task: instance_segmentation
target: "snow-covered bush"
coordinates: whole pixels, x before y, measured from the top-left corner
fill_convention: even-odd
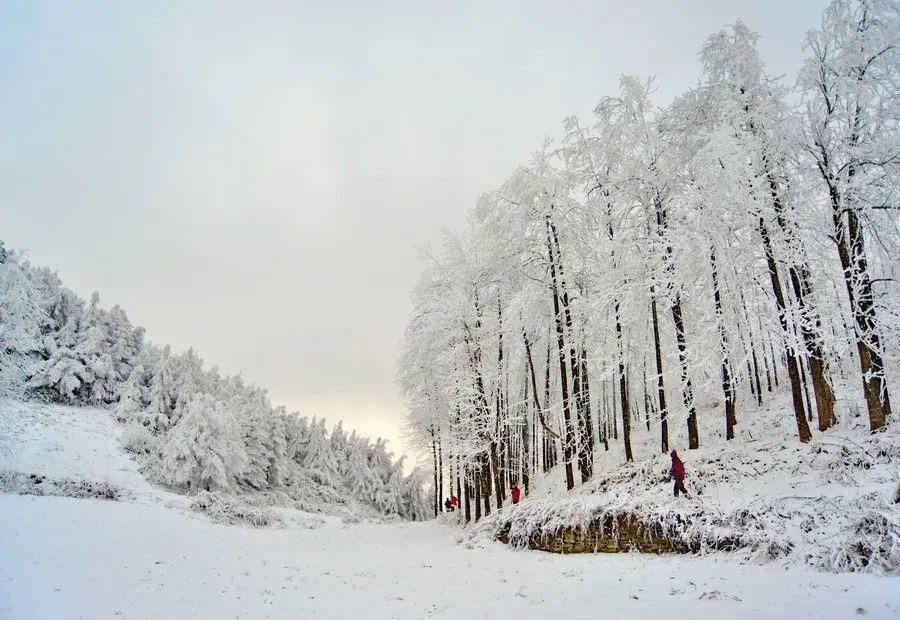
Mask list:
[[[116,486],[106,481],[83,480],[77,479],[56,479],[37,474],[28,474],[16,471],[0,471],[0,491],[22,495],[55,496],[85,499],[102,499],[115,501],[126,495]]]
[[[212,520],[219,523],[231,525],[248,525],[254,527],[280,526],[284,523],[281,518],[271,510],[262,507],[250,505],[245,499],[221,493],[201,491],[193,500],[190,505],[191,510],[207,515]]]
[[[884,509],[869,511],[857,520],[851,527],[850,535],[837,546],[827,558],[827,563],[824,567],[837,572],[874,572],[880,574],[900,574],[900,517],[895,510]]]
[[[152,454],[157,450],[159,442],[157,437],[153,435],[147,427],[135,421],[129,421],[125,426],[120,437],[120,444],[125,451],[138,455],[148,455]]]

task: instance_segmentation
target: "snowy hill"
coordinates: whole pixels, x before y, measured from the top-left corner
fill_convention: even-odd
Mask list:
[[[280,508],[283,527],[260,529],[219,525],[190,510],[190,498],[150,486],[115,441],[119,428],[103,410],[3,402],[3,471],[45,475],[45,481],[78,480],[107,484],[118,491],[119,500],[0,494],[0,618],[324,618],[523,617],[643,617],[675,614],[682,617],[846,618],[860,614],[873,618],[894,618],[900,609],[900,594],[895,580],[867,575],[828,575],[800,569],[788,573],[792,588],[784,588],[786,572],[774,566],[741,565],[732,558],[656,557],[634,555],[560,556],[534,552],[517,552],[495,542],[459,544],[458,533],[439,521],[420,523],[345,523],[339,518]]]
[[[323,419],[310,418],[271,403],[265,390],[237,376],[223,376],[215,366],[208,368],[194,349],[179,353],[146,341],[143,328],[133,326],[121,307],[103,308],[96,292],[87,304],[48,269],[33,266],[18,253],[6,250],[0,240],[0,398],[81,406],[110,411],[122,425],[121,444],[139,462],[139,470],[149,481],[189,495],[203,494],[193,505],[223,519],[265,523],[277,518],[265,512],[266,505],[286,505],[313,511],[345,512],[422,520],[429,515],[421,469],[404,472],[404,458],[395,459],[384,439],[371,439],[344,430],[341,422],[329,431]],[[9,404],[9,432],[36,411]],[[5,481],[7,487],[44,483],[18,479]],[[47,415],[64,414],[64,409],[47,409]],[[98,432],[119,433],[109,424]],[[56,482],[37,487],[46,492]]]

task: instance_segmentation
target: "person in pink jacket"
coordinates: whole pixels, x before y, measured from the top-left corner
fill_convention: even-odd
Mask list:
[[[676,451],[674,449],[671,453],[671,458],[672,462],[671,467],[671,474],[674,481],[674,495],[677,499],[680,491],[687,497],[688,493],[684,485],[685,469],[684,464],[678,456]]]

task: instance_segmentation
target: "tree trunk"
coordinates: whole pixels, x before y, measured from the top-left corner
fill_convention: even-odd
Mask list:
[[[736,423],[736,418],[734,396],[734,388],[729,367],[728,350],[728,342],[724,324],[716,260],[715,250],[711,248],[710,258],[715,309],[720,342],[722,385],[724,397],[726,425],[726,440],[734,439],[734,427]]]
[[[580,360],[582,384],[582,401],[583,399],[582,409],[585,413],[585,418],[589,426],[588,432],[588,436],[590,443],[590,453],[591,463],[593,466],[593,452],[595,443],[594,436],[594,425],[592,419],[590,388],[586,347],[582,346],[581,351]]]
[[[612,403],[611,412],[612,434],[614,440],[618,440],[619,436],[618,432],[617,411],[617,388],[616,383],[614,380],[611,387],[611,393]]]
[[[622,431],[625,450],[626,462],[633,462],[633,457],[632,448],[630,438],[630,415],[629,397],[625,374],[624,348],[622,328],[620,320],[619,303],[617,299],[614,302],[615,321],[618,349],[618,374],[622,415]]]
[[[456,470],[456,488],[457,490],[456,495],[459,501],[462,502],[461,476],[460,469],[460,459],[457,455]],[[457,510],[461,509],[461,505],[457,507]],[[451,482],[451,489],[452,487],[452,480]]]
[[[438,474],[437,478],[440,489],[439,496],[440,500],[444,499],[443,480],[443,468],[442,447],[440,439],[438,437],[437,443],[437,447],[438,451],[437,456],[437,462]]]
[[[804,443],[811,441],[811,434],[806,417],[800,383],[800,375],[797,365],[796,359],[790,346],[790,331],[787,321],[785,299],[772,248],[769,234],[763,218],[759,218],[759,228],[763,241],[766,258],[780,323],[785,341],[785,352],[792,395],[793,405],[800,441]]]
[[[497,379],[495,403],[495,418],[494,439],[489,445],[492,476],[497,508],[499,510],[502,506],[504,493],[500,463],[502,456],[497,453],[504,448],[498,445],[498,440],[502,440],[505,414],[505,405],[502,388],[503,364],[502,311],[501,301],[498,295],[497,305],[498,317],[498,347],[497,370]]]
[[[856,341],[862,377],[863,388],[869,416],[870,430],[874,432],[884,427],[891,412],[890,400],[886,382],[879,335],[876,322],[873,290],[869,274],[863,234],[856,211],[851,207],[846,210],[846,226],[841,215],[843,209],[836,189],[829,183],[838,251],[850,303],[851,311],[855,323]],[[851,168],[850,173],[851,179],[854,172]]]
[[[531,447],[530,425],[528,412],[530,408],[529,405],[529,383],[526,378],[524,382],[523,413],[521,444],[521,448],[518,461],[523,489],[525,495],[529,495],[529,490],[531,459]]]
[[[548,251],[550,256],[550,265],[553,303],[557,336],[558,354],[564,425],[564,432],[563,451],[565,466],[567,490],[571,490],[575,486],[573,467],[572,463],[574,452],[575,433],[572,424],[566,365],[563,318],[561,313],[557,271],[555,262],[550,230],[550,220],[548,215],[547,220]]]
[[[647,431],[650,432],[650,421],[652,405],[650,399],[647,388],[646,352],[645,351],[642,368],[642,390],[644,397],[643,402],[646,427]]]
[[[552,219],[547,219],[552,235],[558,273],[558,282],[569,346],[569,359],[572,381],[572,397],[575,403],[577,430],[576,429],[578,465],[582,483],[586,482],[591,478],[593,461],[589,411],[585,411],[582,393],[582,383],[580,363],[575,344],[575,337],[572,318],[567,290],[565,283],[561,250],[558,234]]]
[[[777,358],[775,354],[774,346],[772,341],[771,332],[768,336],[768,341],[769,347],[772,376],[776,388],[779,387],[779,383],[777,363]]]
[[[499,462],[496,442],[491,442],[489,447],[490,451],[490,461],[497,508],[499,510],[502,506],[503,501],[501,476],[499,468]]]
[[[464,493],[465,515],[465,522],[469,523],[472,517],[471,504],[471,495],[472,497],[471,488],[472,485],[471,480],[471,469],[468,465],[464,476],[465,482]],[[476,508],[476,512],[480,517],[480,510]]]
[[[761,407],[763,403],[763,400],[756,348],[754,342],[752,328],[747,310],[742,290],[740,296],[744,317],[747,329],[747,342],[749,349],[752,362],[753,376],[750,378],[751,382],[755,380],[756,389],[755,392],[757,399],[758,406]]]
[[[487,452],[482,454],[482,485],[481,492],[484,504],[484,516],[486,517],[491,514],[490,498],[491,494],[491,477],[492,475],[490,458]]]
[[[699,449],[699,438],[692,386],[687,365],[686,342],[681,304],[680,293],[676,292],[671,309],[675,326],[676,342],[681,373],[682,393],[682,398],[685,408],[688,412],[687,422],[689,441],[689,449]],[[655,211],[657,226],[657,231],[660,237],[664,238],[667,228],[667,213],[658,194],[655,200]],[[673,268],[672,259],[673,248],[667,242],[665,255],[666,273],[670,273]]]
[[[440,511],[438,507],[442,497],[442,493],[439,493],[438,474],[438,464],[436,442],[433,427],[431,430],[433,456],[434,474],[434,506],[433,504],[435,518],[437,518]]]
[[[664,384],[663,368],[662,361],[662,350],[659,330],[659,326],[657,306],[654,288],[651,286],[651,309],[654,341],[658,396],[660,412],[661,436],[661,452],[666,455],[669,450],[668,423],[667,418],[668,414]]]
[[[804,263],[797,265],[791,262],[788,266],[789,279],[797,302],[800,315],[799,325],[805,348],[805,357],[809,363],[816,403],[819,429],[823,432],[835,424],[834,404],[835,400],[830,381],[825,371],[821,333],[821,320],[818,313],[810,303],[812,289],[808,265]],[[771,173],[767,172],[768,180],[776,216],[776,222],[784,233],[790,246],[799,245],[798,234],[784,217],[784,209],[777,184]],[[811,418],[811,407],[807,393],[807,409]]]
[[[688,412],[687,423],[688,431],[689,449],[699,449],[699,436],[695,406],[694,402],[692,385],[688,370],[686,354],[686,341],[684,330],[680,293],[676,293],[675,299],[671,309],[675,326],[676,340],[681,371],[682,391],[683,401],[685,408]]]

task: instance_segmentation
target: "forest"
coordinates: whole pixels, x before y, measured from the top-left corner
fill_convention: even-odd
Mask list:
[[[898,380],[900,289],[897,285],[900,159],[900,8],[895,2],[835,0],[804,41],[805,59],[798,76],[769,77],[757,49],[758,35],[740,21],[710,36],[699,51],[703,69],[696,86],[664,105],[654,101],[654,81],[622,76],[618,93],[600,98],[589,121],[572,117],[496,190],[485,192],[471,211],[466,229],[423,251],[427,263],[414,292],[414,310],[406,331],[398,378],[408,407],[410,433],[433,460],[434,514],[440,512],[439,497],[458,496],[467,523],[501,509],[514,483],[527,495],[537,476],[559,471],[552,484],[569,490],[612,473],[597,470],[598,454],[621,444],[625,463],[651,455],[634,453],[635,438],[652,436],[653,455],[698,448],[711,438],[700,433],[698,409],[718,410],[715,437],[733,441],[736,427],[783,390],[789,393],[790,440],[803,443],[860,419],[875,435],[893,422],[890,395]],[[686,445],[674,445],[674,435],[686,435]]]
[[[265,390],[237,376],[222,376],[217,367],[207,368],[193,348],[181,353],[146,341],[144,328],[133,326],[122,307],[102,308],[96,292],[88,304],[64,285],[51,269],[36,267],[0,242],[0,373],[0,398],[110,409],[122,426],[121,447],[137,460],[146,479],[180,493],[215,495],[210,501],[230,506],[245,500],[262,505],[292,505],[314,512],[325,511],[421,520],[429,515],[424,472],[417,468],[406,474],[402,458],[395,460],[384,439],[373,441],[337,426],[329,430],[324,419],[312,419],[280,406],[273,406]],[[3,430],[13,420],[0,418],[0,450],[3,445]],[[3,407],[0,416],[14,415],[10,407]]]

